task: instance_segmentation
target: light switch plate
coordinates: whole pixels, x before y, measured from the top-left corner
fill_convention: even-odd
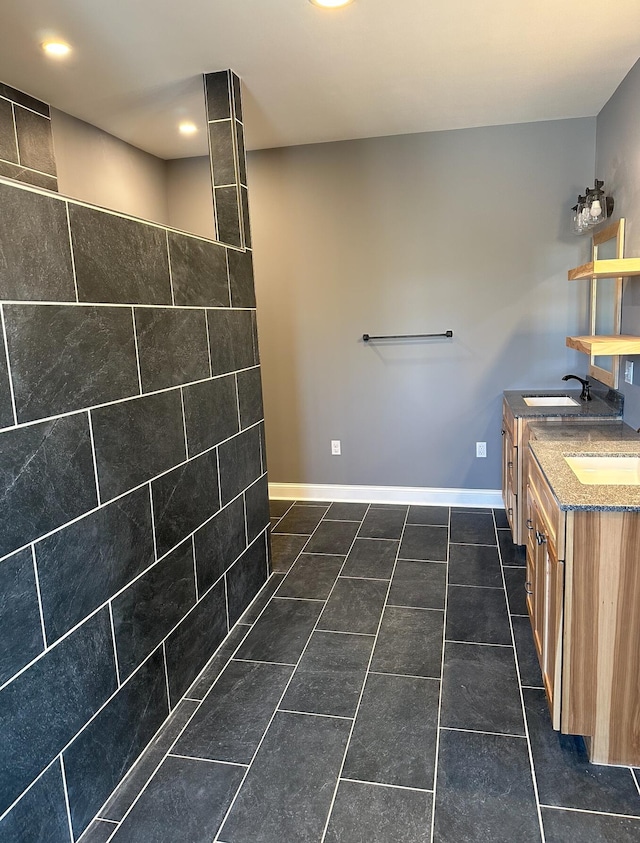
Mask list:
[[[633,384],[633,369],[634,365],[632,361],[627,360],[625,363],[625,372],[624,377],[625,383]]]

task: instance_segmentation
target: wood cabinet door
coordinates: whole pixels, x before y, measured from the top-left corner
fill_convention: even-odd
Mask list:
[[[533,521],[534,517],[534,504],[532,500],[531,488],[527,486],[526,495],[526,518],[525,522],[526,530],[526,578],[525,583],[526,599],[526,603],[530,620],[532,625],[532,630],[534,629],[535,605],[535,577],[536,547],[535,530]]]
[[[553,728],[559,731],[560,725],[562,646],[563,627],[564,563],[558,560],[556,550],[550,542],[545,542],[545,607],[543,651],[543,680],[552,719]]]
[[[511,431],[507,426],[503,426],[502,433],[502,493],[507,517],[514,540],[517,538],[515,532],[516,526],[515,514],[516,512],[516,463],[517,453],[514,447]]]

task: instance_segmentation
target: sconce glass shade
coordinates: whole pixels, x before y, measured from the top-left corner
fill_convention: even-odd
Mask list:
[[[605,194],[601,189],[596,187],[596,189],[589,191],[589,196],[587,197],[588,219],[588,226],[592,227],[604,221],[607,217],[607,206]]]
[[[583,220],[583,212],[585,208],[585,196],[578,196],[578,203],[572,208],[573,214],[573,232],[576,234],[582,234],[585,230],[585,226]]]

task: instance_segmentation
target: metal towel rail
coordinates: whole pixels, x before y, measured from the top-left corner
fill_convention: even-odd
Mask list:
[[[449,338],[453,337],[453,330],[449,330],[443,333],[418,334],[406,335],[394,335],[374,336],[364,333],[362,338],[365,343],[374,340],[386,340],[409,339],[444,337]]]

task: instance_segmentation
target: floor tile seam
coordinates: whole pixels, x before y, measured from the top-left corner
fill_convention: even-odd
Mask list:
[[[521,710],[527,746],[533,791],[537,814],[541,839],[541,843],[546,843],[546,838],[540,804],[540,798],[534,759],[532,749],[521,678],[519,659],[516,647],[516,642],[513,628],[512,617],[509,613],[509,606],[506,582],[503,566],[502,550],[498,541],[499,533],[496,525],[495,529],[504,595],[507,611],[507,615],[513,650],[517,681],[521,702]]]
[[[391,541],[396,542],[400,545],[400,538],[393,536],[394,537],[386,536],[372,536],[360,535],[358,530],[356,535],[356,539],[360,540],[375,541]]]
[[[458,542],[450,540],[449,544],[460,546],[485,547],[495,548],[498,546],[495,544],[488,544],[477,542]]]
[[[631,768],[631,773],[634,780],[635,781],[639,796],[640,796],[640,778],[635,769]]]
[[[247,768],[223,817],[218,826],[213,843],[221,843],[219,835],[231,813],[261,747],[281,705],[298,668],[308,648],[313,635],[317,629],[324,609],[319,614],[310,632],[298,658],[285,685],[282,693],[257,745]],[[340,571],[325,602],[326,606],[337,584]],[[321,520],[309,538],[310,541],[322,522]],[[265,606],[265,611],[274,599],[273,595]],[[345,557],[340,572],[347,562]],[[349,549],[350,551],[355,541],[355,536]]]
[[[317,627],[313,632],[319,632],[333,634],[343,635],[347,634],[370,638],[375,637],[375,633],[362,633],[350,631],[348,632],[341,630],[334,630],[328,629],[321,627]]]
[[[273,597],[279,600],[283,600],[303,602],[319,602],[324,603],[326,602],[325,598],[298,597],[294,597],[275,593]]]
[[[390,676],[400,678],[406,678],[422,680],[432,682],[441,682],[441,676],[426,676],[414,674],[409,674],[395,673],[378,670],[370,670],[369,675]]]
[[[497,591],[503,591],[505,587],[501,586],[482,586],[465,584],[455,583],[449,583],[449,587],[466,588],[473,588],[486,590]]]
[[[167,757],[178,758],[186,760],[210,764],[222,764],[227,766],[231,766],[245,768],[249,765],[239,762],[232,762],[227,760],[217,759],[210,759],[199,756],[191,756],[179,753],[172,753],[170,752]]]
[[[415,606],[410,606],[399,604],[388,603],[385,607],[385,609],[389,608],[410,610],[415,611],[442,612],[440,613],[444,613],[444,608],[425,607]]]
[[[278,525],[289,511],[290,511],[295,504],[293,502],[288,508],[282,515],[277,517],[277,521],[274,527],[277,527]],[[271,516],[271,514],[270,513],[270,519],[275,516]],[[272,528],[272,532],[273,530],[275,528]]]
[[[441,652],[440,674],[442,678],[440,682],[436,726],[436,737],[433,780],[433,797],[430,828],[430,842],[434,843],[436,806],[439,765],[440,742],[442,714],[446,644],[446,635],[449,589],[449,576],[450,568],[448,564],[446,571],[445,580],[445,592],[443,616],[443,636]],[[450,562],[451,534],[451,525],[452,511],[450,508],[448,521],[447,562]]]
[[[397,566],[400,547],[405,533],[409,509],[408,506],[403,519],[403,524],[390,580],[388,584],[370,654],[367,664],[362,685],[354,713],[353,721],[346,741],[343,755],[322,834],[319,843],[324,843],[332,815],[340,780],[343,773],[358,715],[367,683],[384,615],[393,577]],[[367,514],[372,509],[370,504]]]
[[[349,519],[327,518],[326,516],[321,520],[325,522],[338,523],[357,523],[361,524],[363,519]]]
[[[497,647],[515,650],[514,644],[504,644],[492,642],[465,641],[457,639],[451,639],[445,638],[445,643],[457,644],[461,644],[477,646],[488,646]]]
[[[545,690],[543,685],[538,686],[532,685],[523,685],[521,686],[523,690]]]
[[[640,811],[637,815],[631,814],[627,814],[612,812],[600,811],[562,806],[552,805],[545,803],[540,803],[540,807],[546,809],[591,815],[613,817],[623,819],[640,820]]]
[[[401,557],[398,557],[398,562],[415,562],[429,564],[442,564],[446,565],[449,564],[447,560],[427,559],[423,558]]]
[[[234,655],[231,660],[238,662],[254,664],[267,664],[275,666],[291,667],[295,667],[295,663],[291,662],[279,662],[256,659],[250,659],[239,657],[237,657]]]
[[[355,718],[345,716],[328,714],[317,712],[308,712],[283,708],[279,707],[277,710],[282,713],[293,714],[303,716],[318,717],[342,720],[351,721]]]
[[[387,783],[383,782],[377,782],[368,780],[358,779],[350,777],[340,777],[338,781],[350,782],[352,783],[369,785],[397,790],[401,790],[420,793],[429,794],[433,795],[433,790]]]
[[[357,580],[380,582],[389,582],[391,578],[371,577],[360,576],[348,575],[342,575],[338,578],[342,579]]]
[[[526,740],[526,736],[523,734],[519,734],[502,732],[476,729],[472,729],[460,727],[446,726],[441,725],[439,728],[444,731],[471,734],[478,734],[498,737],[515,738],[519,740]]]

